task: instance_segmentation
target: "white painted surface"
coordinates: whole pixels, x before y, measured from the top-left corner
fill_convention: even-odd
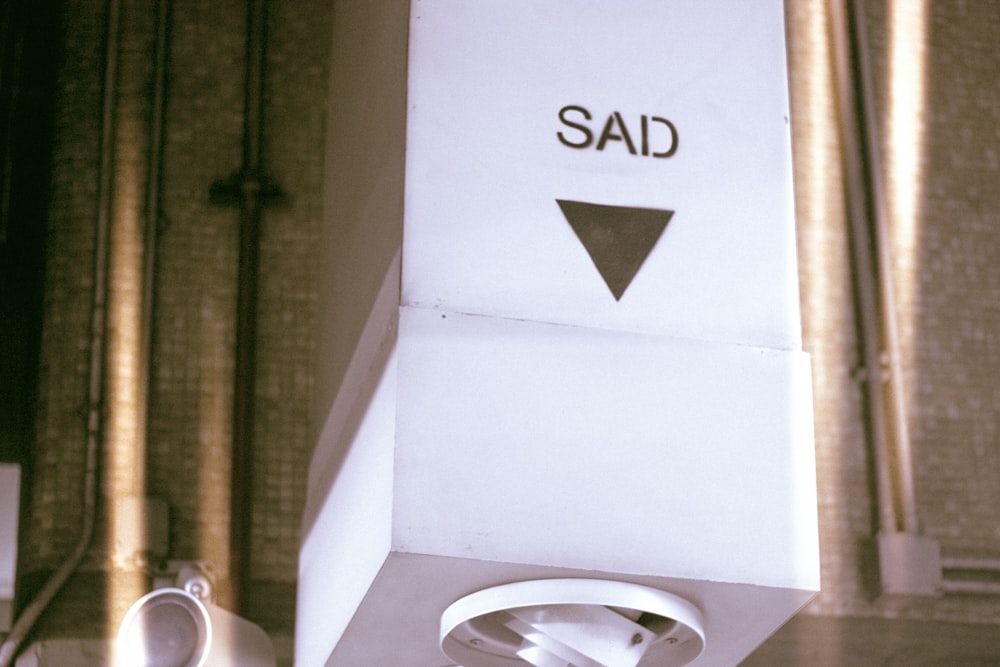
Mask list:
[[[814,478],[809,364],[803,353],[668,338],[659,336],[404,308],[399,322],[393,547],[396,551],[644,574],[655,574],[804,589],[819,588],[815,496],[808,481]]]
[[[324,341],[317,371],[321,429],[311,467],[300,557],[296,665],[452,667],[435,645],[439,614],[456,599],[488,586],[543,577],[598,577],[655,586],[690,600],[704,613],[707,649],[695,665],[732,667],[807,601],[819,586],[809,364],[800,342],[781,0],[709,0],[683,3],[576,0],[572,2],[412,0],[409,45],[382,32],[398,33],[401,5],[339,2],[333,56],[348,72],[334,81],[330,131],[358,133],[331,142],[327,253],[330,278],[320,306]],[[555,200],[675,210],[666,230],[620,300],[615,300]],[[615,110],[633,133],[641,115],[664,117],[677,126],[680,146],[672,158],[635,157],[614,140],[603,150],[569,148],[558,141],[560,108],[572,104],[589,109],[595,134]],[[406,79],[406,138],[399,135],[393,88]],[[400,180],[396,162],[405,152],[405,176]]]
[[[24,647],[15,661],[15,667],[107,667],[114,664],[115,641],[100,639],[48,639],[33,642]],[[278,667],[289,667],[293,664],[292,651],[292,638],[286,635],[272,636]]]
[[[0,463],[0,632],[8,631],[12,624],[17,562],[21,467],[16,464]]]
[[[401,667],[444,667],[433,639],[439,614],[458,597],[492,585],[547,576],[588,576],[641,583],[686,597],[705,614],[707,649],[697,666],[733,666],[811,598],[819,583],[808,361],[803,353],[403,307],[391,357],[360,395],[351,427],[329,432],[320,449],[344,453],[342,464],[312,478],[309,504],[317,510],[306,527],[300,560],[297,653],[298,665],[392,664]]]
[[[412,554],[393,553],[388,558],[345,634],[326,663],[307,663],[296,656],[297,664],[306,667],[355,667],[361,665],[390,665],[394,667],[455,667],[440,651],[437,639],[441,614],[454,600],[487,587],[517,581],[550,578],[599,576],[590,571]],[[649,586],[674,593],[692,602],[704,613],[705,651],[690,667],[734,667],[764,639],[808,601],[812,594],[805,591],[652,576],[620,575],[619,580]],[[638,667],[661,667],[654,654]],[[498,661],[482,667],[526,667]]]
[[[330,88],[331,101],[326,120],[327,131],[323,222],[319,253],[317,366],[322,369],[315,377],[314,436],[317,440],[356,348],[365,346],[363,330],[386,273],[400,252],[402,230],[406,111],[406,49],[409,20],[408,1],[337,0],[333,5],[334,33],[331,37]]]
[[[694,2],[575,0],[571,2],[416,0],[412,6],[408,107],[403,297],[406,304],[459,311],[665,333],[678,336],[783,348],[800,347],[782,3],[774,0],[701,0]],[[675,210],[667,229],[620,302],[614,300],[560,212],[555,199]],[[580,104],[594,115],[590,125],[598,134],[610,113],[618,111],[634,137],[642,114],[670,119],[679,131],[679,146],[673,158],[632,157],[622,142],[609,141],[604,150],[568,148],[558,140],[560,108]]]
[[[394,509],[392,491],[395,475],[393,468],[394,438],[394,414],[396,407],[396,363],[391,355],[384,367],[375,369],[367,390],[360,391],[349,430],[321,442],[318,450],[341,453],[342,459],[330,463],[320,479],[310,482],[308,503],[312,510],[306,515],[299,561],[297,605],[296,665],[322,665],[347,627],[391,549],[391,528]]]

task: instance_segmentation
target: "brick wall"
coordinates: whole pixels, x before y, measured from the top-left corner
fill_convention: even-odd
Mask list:
[[[122,576],[110,541],[111,495],[147,493],[165,499],[171,507],[171,557],[208,561],[225,588],[229,532],[229,453],[232,415],[239,210],[209,203],[209,186],[241,168],[245,69],[245,2],[173,1],[156,270],[147,450],[140,454],[142,371],[140,335],[144,231],[146,218],[155,26],[154,3],[128,0],[122,3],[118,86],[115,119],[106,399],[102,451],[102,498],[98,530],[83,569],[114,576],[78,576],[76,586],[104,587]],[[317,260],[314,253],[319,231],[330,6],[325,2],[269,3],[264,164],[285,198],[265,211],[262,221],[253,476],[250,576],[261,583],[245,593],[265,614],[290,616],[270,621],[289,632],[305,474],[311,446],[308,437]],[[30,590],[66,555],[79,533],[97,190],[105,2],[81,0],[64,4],[66,56],[60,72],[47,275],[35,470],[21,551],[22,573]],[[117,618],[134,593],[78,595],[71,590],[49,615],[81,616],[79,606],[102,598]],[[55,634],[72,633],[72,621],[50,623]],[[92,626],[92,608],[80,625]]]
[[[938,540],[944,556],[1000,557],[1000,480],[998,426],[998,330],[1000,230],[992,221],[1000,208],[1000,191],[988,185],[998,177],[996,117],[1000,112],[1000,90],[992,82],[998,64],[1000,27],[996,3],[927,3],[925,51],[915,48],[906,53],[908,64],[926,59],[923,102],[891,120],[892,101],[912,93],[890,86],[891,50],[900,38],[889,29],[900,11],[909,20],[920,3],[895,3],[865,3],[887,189],[893,196],[890,230],[909,430],[913,447],[918,515],[924,533]],[[871,537],[877,529],[870,450],[864,428],[862,396],[853,372],[860,366],[852,292],[834,83],[828,49],[829,18],[823,2],[788,2],[788,12],[805,345],[814,356],[823,592],[808,611],[821,614],[903,616],[982,622],[1000,622],[1000,601],[982,596],[948,596],[938,599],[876,599],[878,569]],[[912,197],[912,214],[907,213],[909,183],[920,182]],[[910,116],[913,131],[900,132]],[[913,36],[912,22],[903,34]]]

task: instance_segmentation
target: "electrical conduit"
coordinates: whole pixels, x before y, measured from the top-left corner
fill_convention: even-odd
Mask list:
[[[102,431],[102,414],[108,284],[108,262],[113,156],[112,148],[117,74],[120,13],[120,0],[108,0],[106,47],[99,154],[99,184],[95,241],[95,257],[91,316],[86,438],[81,532],[74,548],[18,617],[0,650],[0,667],[10,667],[23,641],[41,615],[81,562],[92,540],[96,518],[97,462]]]

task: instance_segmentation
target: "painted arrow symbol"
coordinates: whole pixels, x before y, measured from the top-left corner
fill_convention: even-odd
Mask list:
[[[670,210],[606,205],[567,200],[556,200],[565,217],[581,242],[616,300],[620,300],[660,237],[675,212]]]

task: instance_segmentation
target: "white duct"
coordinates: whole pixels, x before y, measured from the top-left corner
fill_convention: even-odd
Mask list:
[[[595,0],[375,3],[348,0],[334,5],[327,203],[320,310],[324,326],[317,369],[320,431],[311,468],[300,558],[295,656],[298,666],[448,666],[439,641],[443,614],[459,602],[510,584],[590,580],[657,591],[692,606],[701,632],[674,636],[636,627],[631,604],[594,603],[572,584],[557,584],[556,598],[502,615],[498,641],[514,657],[462,653],[463,666],[597,664],[624,665],[735,665],[813,596],[819,583],[810,363],[801,346],[782,1],[710,0],[687,4],[640,0],[619,6]],[[678,649],[675,663],[641,649],[653,644]],[[588,642],[607,628],[608,650]],[[483,639],[463,634],[465,650]]]

